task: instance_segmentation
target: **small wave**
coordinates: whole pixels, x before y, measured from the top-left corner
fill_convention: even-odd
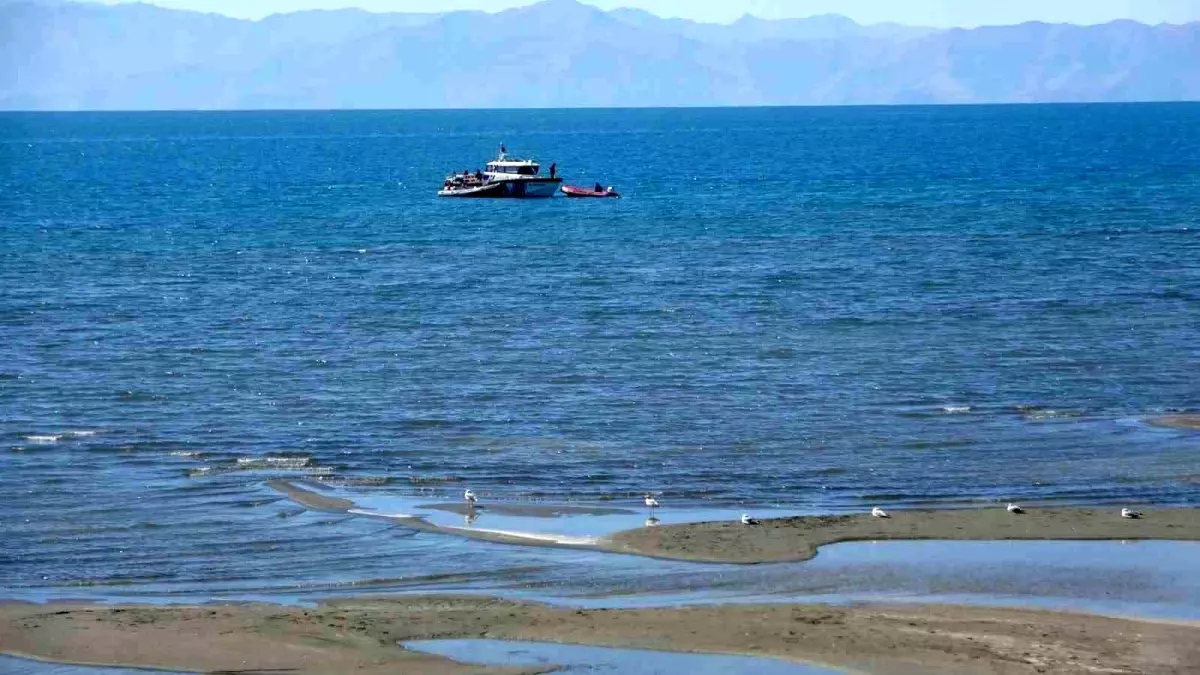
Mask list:
[[[376,486],[388,484],[392,482],[392,478],[387,476],[343,476],[326,482],[326,484],[345,487],[358,486]]]
[[[948,405],[940,407],[942,411],[947,414],[964,414],[972,411],[972,407],[964,405],[962,406],[954,406]]]
[[[1079,417],[1083,415],[1079,411],[1069,410],[1047,409],[1029,411],[1024,413],[1025,418],[1033,421],[1055,419],[1061,419]]]
[[[124,390],[117,393],[118,399],[123,401],[134,402],[164,402],[168,399],[165,395],[142,391],[132,390]]]
[[[347,510],[347,513],[382,518],[389,518],[412,519],[417,517],[411,514],[396,513],[392,514],[379,512],[363,509],[352,508]]]
[[[272,457],[245,457],[237,458],[236,462],[239,468],[247,469],[256,468],[299,469],[310,468],[312,459],[306,456],[288,456]]]
[[[412,418],[403,420],[399,423],[402,428],[413,429],[435,429],[445,427],[451,425],[448,420],[432,418]]]
[[[409,476],[408,479],[411,484],[418,485],[437,485],[449,483],[456,483],[461,481],[461,478],[454,476],[444,476],[440,477],[434,476],[427,477],[415,476]]]
[[[82,429],[80,430],[68,430],[63,432],[63,435],[72,438],[84,438],[96,436],[99,431]]]
[[[171,456],[183,458],[198,458],[202,457],[204,453],[197,451],[173,451],[168,454]]]
[[[769,349],[761,353],[760,357],[764,359],[781,360],[789,360],[794,359],[797,353],[795,349],[783,347],[785,348],[777,348]]]
[[[28,442],[36,444],[50,444],[57,443],[62,438],[62,434],[48,435],[50,434],[42,435],[35,435],[27,435],[23,438]]]

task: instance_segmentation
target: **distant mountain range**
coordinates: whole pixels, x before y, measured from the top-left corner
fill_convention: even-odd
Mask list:
[[[499,13],[375,14],[357,10],[296,12],[250,21],[139,4],[113,6],[39,0],[1,0],[0,5],[0,108],[45,110],[116,109],[430,108],[795,105],[1200,100],[1200,23],[1150,26],[1126,20],[1095,26],[1036,24],[944,30],[888,24],[864,26],[839,15],[772,21],[747,16],[729,26],[663,18],[635,9],[605,11],[570,0],[555,0]]]

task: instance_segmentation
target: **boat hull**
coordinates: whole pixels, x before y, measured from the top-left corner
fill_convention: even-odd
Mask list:
[[[489,183],[484,185],[470,188],[450,188],[439,191],[438,196],[470,198],[546,198],[553,197],[558,190],[561,179],[540,178],[524,180],[508,180]]]
[[[570,198],[615,198],[621,196],[616,191],[609,189],[598,191],[594,189],[584,188],[576,186],[564,185],[561,189],[564,194]]]

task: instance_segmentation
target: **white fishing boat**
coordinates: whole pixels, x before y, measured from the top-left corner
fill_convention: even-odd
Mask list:
[[[550,176],[540,175],[541,165],[532,159],[517,159],[509,157],[505,146],[501,144],[500,153],[496,159],[488,163],[483,171],[456,173],[446,178],[438,195],[448,197],[500,198],[547,198],[555,195],[562,181],[555,173],[555,165],[551,165]]]

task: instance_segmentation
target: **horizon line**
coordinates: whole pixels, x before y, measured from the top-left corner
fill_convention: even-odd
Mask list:
[[[0,116],[46,114],[66,115],[83,114],[176,114],[215,113],[219,114],[272,113],[333,113],[356,112],[372,113],[449,112],[583,112],[626,111],[800,109],[811,110],[852,108],[856,109],[879,108],[969,108],[992,107],[1053,107],[1176,105],[1200,105],[1200,99],[1182,100],[1023,102],[1019,101],[997,102],[917,103],[880,104],[876,103],[819,105],[783,105],[761,104],[757,105],[653,106],[518,107],[440,108],[210,108],[118,109],[0,109]]]

